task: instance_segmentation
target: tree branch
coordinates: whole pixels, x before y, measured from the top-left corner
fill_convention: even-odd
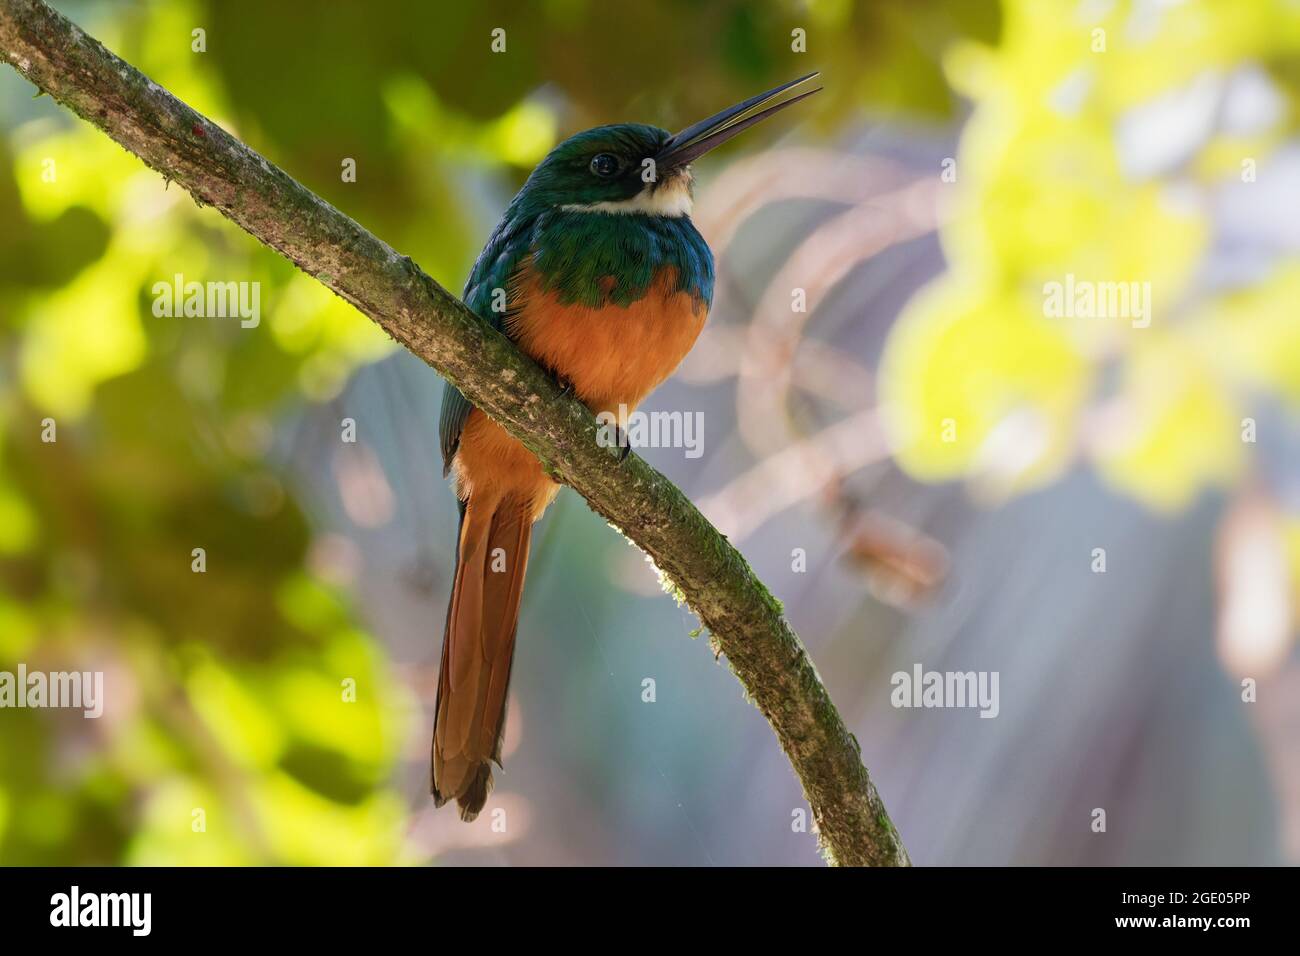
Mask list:
[[[802,783],[829,862],[850,865],[908,865],[908,856],[860,757],[857,741],[844,725],[803,646],[783,617],[783,610],[741,556],[674,485],[634,455],[621,464],[596,442],[597,424],[586,406],[563,394],[553,379],[406,258],[119,58],[39,0],[0,0],[0,55],[26,79],[108,135],[168,179],[183,185],[199,204],[212,207],[343,297],[441,374],[539,457],[552,475],[581,493],[593,508],[648,554],[715,638],[747,692],[770,723]]]

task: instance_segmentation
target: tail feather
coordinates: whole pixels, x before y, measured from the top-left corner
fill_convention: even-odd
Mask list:
[[[500,766],[508,691],[513,668],[514,646],[530,547],[532,518],[521,508],[496,511],[490,536],[489,555],[502,553],[507,564],[505,571],[496,571],[490,559],[484,597],[485,631],[503,635],[504,641],[498,659],[487,674],[486,699],[483,722],[479,729],[478,747]]]
[[[432,790],[437,806],[456,798],[464,820],[471,820],[481,811],[492,788],[491,760],[500,761],[518,615],[527,563],[532,521],[530,510],[511,499],[484,504],[471,498],[462,508],[456,567],[443,644],[433,742]]]

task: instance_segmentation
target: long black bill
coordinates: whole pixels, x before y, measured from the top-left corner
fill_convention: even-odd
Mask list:
[[[683,166],[757,123],[819,91],[821,87],[803,93],[773,105],[767,105],[785,92],[816,77],[820,74],[815,72],[757,95],[690,126],[671,137],[656,158],[656,164],[662,171]]]

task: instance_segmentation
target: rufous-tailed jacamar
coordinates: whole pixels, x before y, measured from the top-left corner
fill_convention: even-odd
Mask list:
[[[594,412],[631,409],[674,371],[701,333],[712,297],[714,270],[711,252],[689,217],[692,205],[691,161],[816,89],[776,103],[778,96],[817,75],[812,74],[744,101],[674,135],[652,125],[607,125],[579,133],[562,142],[537,166],[508,207],[474,266],[462,300],[567,385]],[[453,472],[460,511],[458,550],[442,651],[432,751],[432,792],[438,806],[455,798],[465,821],[476,818],[492,787],[491,761],[500,762],[508,688],[532,526],[559,491],[532,453],[447,384],[439,424],[445,471]]]

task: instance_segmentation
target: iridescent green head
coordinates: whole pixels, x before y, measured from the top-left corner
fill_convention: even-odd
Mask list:
[[[818,91],[813,90],[770,106],[777,96],[817,75],[812,74],[750,98],[675,134],[651,125],[623,124],[597,127],[574,135],[557,146],[532,173],[519,197],[534,210],[560,208],[574,210],[680,216],[690,212],[690,162],[774,113]]]
[[[548,206],[574,205],[584,207],[627,202],[645,191],[653,192],[668,186],[667,178],[658,174],[656,158],[672,136],[668,131],[644,124],[620,124],[597,127],[574,135],[557,146],[534,170],[524,188],[531,197]]]

